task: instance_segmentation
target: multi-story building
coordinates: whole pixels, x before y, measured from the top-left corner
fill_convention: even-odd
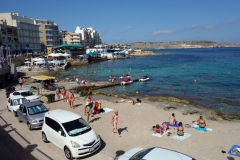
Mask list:
[[[40,41],[42,45],[41,46],[42,51],[46,52],[47,49],[52,48],[58,46],[62,44],[62,36],[59,31],[58,26],[57,24],[50,20],[35,19],[34,22],[37,25],[39,25],[40,35]]]
[[[81,45],[82,39],[82,35],[80,33],[68,32],[66,34],[65,32],[65,37],[63,41],[69,44],[71,43],[75,44],[79,44],[80,43]]]
[[[62,33],[63,41],[63,42],[68,43],[79,43],[88,48],[94,47],[94,46],[102,43],[100,37],[99,33],[92,28],[86,28],[79,26],[77,26],[75,32],[68,32],[65,30],[61,30],[60,32]]]
[[[7,24],[4,20],[0,20],[0,46],[2,46],[2,50],[1,51],[3,55],[0,55],[6,57],[6,52],[10,53],[11,54],[17,54],[19,51],[19,44],[18,40],[17,27],[7,25]]]
[[[93,29],[95,28],[90,27],[88,28],[87,29],[88,35],[87,44],[88,44],[90,48],[94,47],[94,46],[102,43],[100,37],[99,33],[95,30]]]
[[[26,16],[22,16],[22,17],[17,13],[0,13],[0,22],[1,20],[5,22],[6,22],[7,25],[17,27],[18,39],[19,44],[19,48],[16,49],[18,49],[20,53],[25,53],[29,52],[33,53],[34,52],[40,52],[41,50],[40,44],[39,27],[38,25],[34,24],[34,20],[31,18],[27,18]]]

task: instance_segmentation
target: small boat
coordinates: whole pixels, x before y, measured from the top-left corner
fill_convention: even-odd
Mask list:
[[[140,82],[148,81],[150,78],[147,76],[145,76],[139,79]]]
[[[127,75],[122,75],[122,76],[118,78],[122,79],[127,79],[131,77],[129,74],[125,74]]]
[[[128,80],[124,80],[123,82],[120,82],[121,85],[125,85],[133,83],[133,81],[129,79],[126,79]]]

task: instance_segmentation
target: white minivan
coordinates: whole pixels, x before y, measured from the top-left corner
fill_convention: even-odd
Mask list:
[[[58,109],[46,112],[45,115],[44,122],[42,128],[42,140],[46,143],[50,141],[51,142],[63,150],[64,150],[65,156],[69,159],[83,157],[89,155],[93,153],[99,149],[101,145],[101,141],[99,136],[82,117],[75,113],[69,111]]]
[[[7,101],[7,109],[11,112],[13,112],[15,117],[19,116],[17,115],[17,111],[20,105],[24,103],[27,103],[28,101],[26,98],[20,95],[15,96],[11,95],[10,96]]]

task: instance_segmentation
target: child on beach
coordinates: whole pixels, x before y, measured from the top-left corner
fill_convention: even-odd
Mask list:
[[[116,129],[119,135],[120,138],[122,136],[120,134],[117,126],[119,118],[118,111],[115,111],[113,116],[112,117],[111,124],[112,122],[113,128],[112,132],[115,133],[114,130],[115,132],[115,128]]]

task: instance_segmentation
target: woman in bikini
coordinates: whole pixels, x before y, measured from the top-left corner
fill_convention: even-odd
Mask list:
[[[112,117],[112,121],[111,122],[113,126],[113,128],[112,132],[115,133],[114,130],[116,129],[119,135],[120,138],[121,136],[118,130],[117,126],[119,117],[118,112],[119,111],[115,111],[113,116]]]
[[[158,133],[162,135],[163,133],[163,131],[159,125],[160,124],[157,124],[154,130],[154,134]]]
[[[200,124],[198,124],[200,128],[205,128],[206,127],[206,123],[204,119],[203,120],[203,116],[200,116],[198,120],[196,121]]]
[[[182,122],[179,122],[177,129],[177,135],[179,136],[183,136],[184,134],[184,128]]]

